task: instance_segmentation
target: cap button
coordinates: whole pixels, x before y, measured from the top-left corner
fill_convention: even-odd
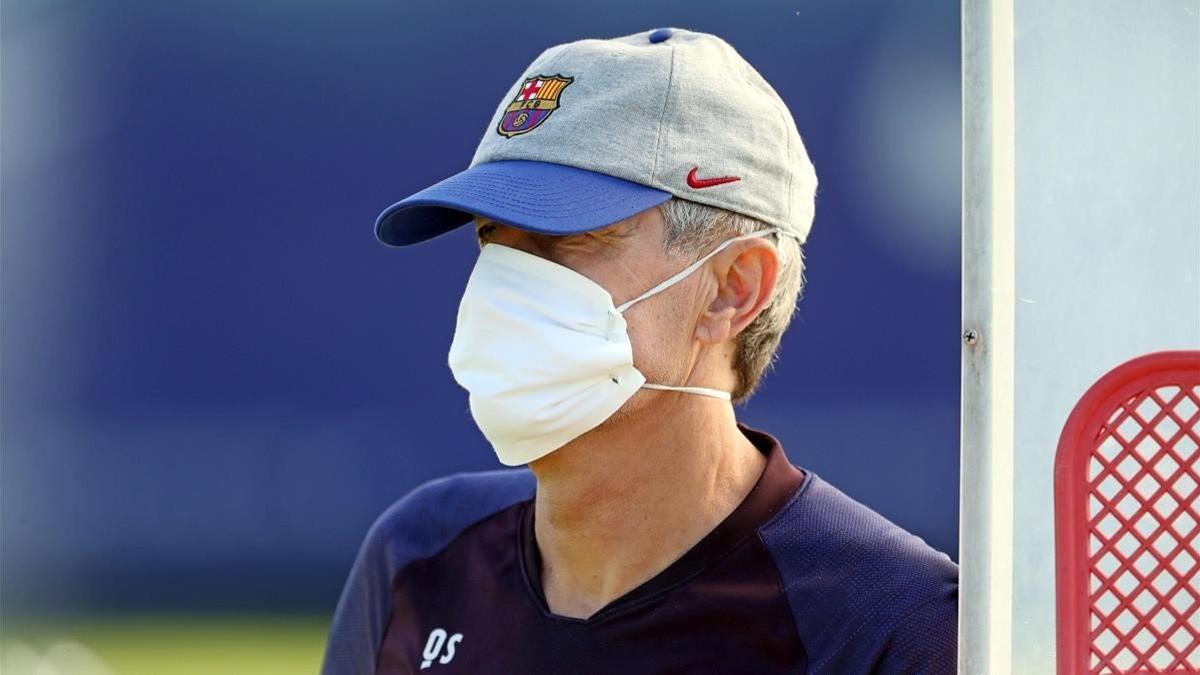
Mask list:
[[[649,43],[657,43],[665,41],[673,34],[672,28],[660,28],[651,32],[648,37]]]

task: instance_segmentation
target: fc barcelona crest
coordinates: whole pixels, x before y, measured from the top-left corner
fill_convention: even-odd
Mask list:
[[[561,75],[547,76],[540,75],[524,80],[515,98],[509,105],[501,118],[497,129],[498,133],[508,138],[529,132],[544,122],[559,105],[558,99],[563,90],[574,81],[574,77],[565,77]]]

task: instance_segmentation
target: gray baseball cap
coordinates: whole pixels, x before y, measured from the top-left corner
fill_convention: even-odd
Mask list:
[[[546,48],[515,81],[497,107],[467,168],[386,208],[376,220],[376,237],[393,247],[416,243],[464,225],[478,215],[533,232],[567,235],[603,228],[676,196],[750,216],[807,238],[814,215],[817,176],[788,108],[768,82],[725,41],[714,35],[677,28],[661,28],[608,39],[583,39]]]

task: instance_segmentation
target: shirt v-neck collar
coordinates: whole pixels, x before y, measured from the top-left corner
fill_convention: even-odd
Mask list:
[[[686,583],[736,548],[785,506],[805,479],[805,472],[792,465],[778,440],[771,435],[739,423],[738,428],[767,458],[767,464],[755,485],[735,510],[695,545],[661,572],[603,607],[585,620],[554,614],[549,610],[542,587],[542,562],[534,532],[534,498],[524,504],[517,536],[522,574],[532,599],[547,618],[559,621],[593,625],[658,600],[665,593]]]

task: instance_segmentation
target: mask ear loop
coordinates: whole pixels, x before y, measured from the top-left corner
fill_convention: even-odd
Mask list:
[[[675,391],[692,394],[706,396],[723,400],[731,401],[731,393],[726,391],[703,387],[683,386],[674,386],[648,383],[644,383],[641,388],[669,391]]]
[[[616,307],[617,312],[621,313],[634,304],[666,290],[688,276],[714,256],[735,242],[762,237],[777,233],[799,238],[796,234],[777,228],[771,229],[739,236],[727,240],[705,255],[677,273],[638,296]]]
[[[794,233],[786,231],[780,228],[773,228],[728,239],[712,251],[671,277],[653,287],[637,297],[622,304],[615,309],[620,313],[634,304],[663,291],[689,275],[718,253],[734,243],[739,241],[762,237],[777,233],[793,237],[800,241],[800,237]],[[669,391],[675,391],[715,398],[727,401],[731,400],[731,392],[704,387],[684,386],[677,386],[649,383],[644,383],[641,388]]]

